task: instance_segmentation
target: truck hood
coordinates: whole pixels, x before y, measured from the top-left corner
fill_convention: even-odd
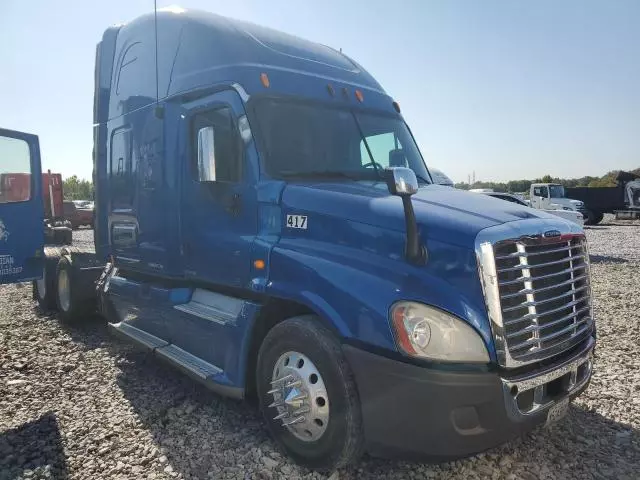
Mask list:
[[[424,185],[412,198],[414,209],[423,239],[432,239],[447,243],[473,248],[476,236],[479,231],[498,224],[525,219],[540,219],[558,218],[547,213],[502,200],[438,185]],[[308,214],[309,229],[314,225],[314,215],[331,216],[388,229],[405,232],[405,223],[402,201],[399,197],[390,195],[385,184],[381,182],[361,182],[348,183],[304,182],[290,183],[285,187],[282,198],[282,204],[287,214]]]
[[[564,206],[576,209],[575,208],[583,205],[583,201],[566,198],[551,198],[549,203],[559,205],[563,207],[566,207]]]

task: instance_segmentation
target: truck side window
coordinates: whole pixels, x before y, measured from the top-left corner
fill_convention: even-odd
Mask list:
[[[110,192],[113,209],[129,209],[133,207],[136,186],[135,181],[134,162],[133,164],[132,153],[131,129],[127,128],[122,128],[113,132],[111,141]]]
[[[31,170],[29,145],[24,140],[8,137],[0,137],[0,203],[12,203],[28,201],[31,197]]]
[[[403,165],[391,165],[390,158],[393,158],[393,152],[401,151],[402,147],[399,141],[396,140],[393,131],[365,137],[374,160],[378,164],[385,168],[392,166],[406,166],[406,159]],[[363,165],[369,164],[371,160],[367,151],[364,141],[360,141],[360,150],[362,162]]]
[[[535,187],[534,190],[534,195],[537,196],[547,198],[548,196],[548,194],[547,187]]]
[[[239,143],[231,110],[227,107],[222,107],[195,115],[193,122],[193,141],[194,149],[193,168],[194,178],[201,182],[237,182],[240,178],[240,166]]]

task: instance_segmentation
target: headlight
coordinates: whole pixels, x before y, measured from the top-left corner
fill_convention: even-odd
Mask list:
[[[438,309],[414,302],[398,302],[391,308],[391,321],[399,348],[405,353],[410,356],[440,361],[489,363],[489,356],[483,340],[475,330],[468,324],[456,317]]]

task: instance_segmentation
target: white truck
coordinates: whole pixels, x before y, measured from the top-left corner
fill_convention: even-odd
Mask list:
[[[584,202],[577,200],[566,198],[565,190],[563,185],[554,183],[533,183],[530,188],[530,207],[543,210],[554,210],[577,211],[584,215]]]

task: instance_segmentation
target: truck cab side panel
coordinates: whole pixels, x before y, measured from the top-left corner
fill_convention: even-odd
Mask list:
[[[414,298],[464,318],[472,318],[472,325],[479,331],[488,347],[492,344],[489,331],[483,327],[482,292],[466,280],[469,270],[475,266],[475,254],[471,251],[464,253],[438,241],[430,241],[428,246],[433,258],[425,271],[392,258],[384,259],[394,252],[402,251],[404,238],[400,232],[391,232],[354,222],[334,223],[327,219],[323,226],[322,219],[316,217],[317,229],[324,230],[325,234],[317,232],[312,241],[284,236],[272,252],[268,294],[304,304],[328,321],[335,330],[347,340],[395,351],[396,347],[387,313],[393,303],[401,299]],[[461,295],[452,289],[451,281],[467,295]],[[335,299],[330,304],[326,299]],[[342,244],[337,246],[334,240]]]

